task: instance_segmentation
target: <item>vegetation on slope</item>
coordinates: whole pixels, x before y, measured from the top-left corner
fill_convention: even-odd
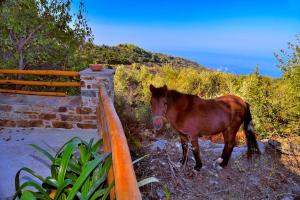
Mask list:
[[[132,44],[120,44],[116,46],[108,46],[104,45],[100,46],[95,46],[95,55],[94,59],[99,63],[114,64],[122,64],[129,65],[135,63],[141,63],[151,65],[155,64],[159,65],[166,64],[166,63],[171,64],[176,67],[183,67],[187,66],[194,67],[201,67],[197,63],[189,60],[177,57],[167,55],[159,53],[152,53]]]

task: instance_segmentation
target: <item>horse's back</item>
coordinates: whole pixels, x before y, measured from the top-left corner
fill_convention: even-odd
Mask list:
[[[217,103],[221,103],[225,104],[231,108],[232,109],[237,109],[237,110],[241,109],[245,109],[247,107],[247,103],[241,98],[237,96],[233,95],[224,95],[226,96],[222,96],[215,99],[215,100]]]

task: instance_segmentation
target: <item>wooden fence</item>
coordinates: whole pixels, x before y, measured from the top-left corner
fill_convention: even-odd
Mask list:
[[[0,74],[24,74],[37,75],[58,76],[80,76],[79,72],[69,71],[46,70],[16,70],[0,69]],[[0,85],[3,84],[27,85],[34,86],[39,86],[58,87],[80,87],[80,82],[51,82],[37,81],[15,80],[0,80]],[[0,92],[5,93],[10,93],[25,94],[34,95],[55,96],[66,96],[66,93],[60,92],[48,92],[30,91],[16,90],[0,89]]]
[[[112,167],[109,173],[108,182],[110,183],[114,181],[115,185],[111,194],[111,199],[124,200],[141,200],[141,194],[138,187],[136,178],[127,142],[122,125],[118,116],[116,112],[113,104],[108,95],[104,85],[101,82],[99,89],[99,106],[97,111],[98,121],[98,128],[99,134],[103,137],[104,147],[104,152],[112,152]]]

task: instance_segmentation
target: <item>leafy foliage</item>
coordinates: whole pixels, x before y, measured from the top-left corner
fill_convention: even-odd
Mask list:
[[[93,144],[93,139],[88,142],[84,141],[76,137],[70,140],[62,146],[60,150],[54,156],[44,149],[34,144],[30,145],[51,161],[51,176],[44,178],[28,168],[24,167],[19,170],[16,175],[15,180],[16,193],[13,199],[17,199],[18,195],[21,199],[58,199],[62,200],[65,199],[69,200],[74,199],[106,199],[113,185],[107,186],[106,183],[106,178],[111,165],[111,154],[109,153],[100,154],[98,151],[102,144],[101,140]],[[40,182],[32,180],[25,181],[24,183],[20,184],[20,174],[24,171],[37,178]],[[36,190],[30,190],[30,188],[34,188]]]
[[[78,11],[74,16],[71,12],[71,8],[72,0],[65,0],[61,1],[55,0],[21,0],[17,1],[11,0],[5,0],[0,7],[0,64],[6,68],[15,68],[17,65],[20,70],[26,67],[43,65],[68,66],[72,57],[86,41],[92,39],[91,31],[84,16],[85,11],[82,0],[79,5]]]
[[[150,65],[155,64],[159,65],[168,63],[174,66],[179,67],[191,66],[196,67],[201,67],[196,63],[189,60],[177,57],[169,56],[164,54],[156,53],[152,53],[132,44],[118,44],[120,45],[110,47],[105,45],[101,46],[94,46],[94,62],[110,64],[122,64],[127,65],[137,63],[141,63]]]

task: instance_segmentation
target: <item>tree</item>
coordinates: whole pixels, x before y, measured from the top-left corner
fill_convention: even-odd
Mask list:
[[[278,66],[282,70],[283,74],[282,82],[281,83],[279,89],[287,95],[287,99],[282,99],[281,104],[287,114],[286,119],[288,119],[290,126],[290,132],[294,132],[300,134],[300,125],[299,121],[300,115],[300,61],[300,34],[298,34],[294,43],[288,42],[288,49],[282,49],[279,54],[275,54],[276,57],[279,63]]]
[[[71,8],[72,0],[13,0],[6,0],[1,4],[0,11],[0,51],[1,55],[0,60],[5,67],[11,67],[17,64],[19,69],[21,70],[30,65],[47,64],[51,64],[64,66],[68,64],[68,58],[88,40],[92,39],[91,29],[87,26],[87,21],[84,16],[84,5],[81,0],[77,14],[71,15]]]

